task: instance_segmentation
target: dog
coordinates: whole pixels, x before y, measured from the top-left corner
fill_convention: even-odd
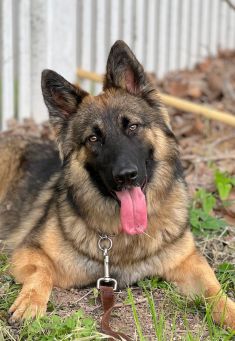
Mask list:
[[[197,250],[188,222],[188,201],[187,186],[184,179],[177,142],[171,128],[168,114],[158,96],[156,89],[148,82],[144,69],[128,46],[122,41],[117,41],[112,47],[108,58],[102,93],[94,96],[71,84],[53,70],[42,71],[42,93],[49,112],[50,122],[56,137],[56,144],[29,138],[8,137],[0,140],[0,202],[0,232],[6,246],[12,253],[11,271],[17,281],[23,285],[18,297],[10,308],[11,320],[19,320],[45,314],[50,294],[54,285],[62,288],[81,287],[90,285],[103,275],[103,255],[98,246],[100,235],[112,236],[113,245],[110,251],[110,273],[118,282],[119,287],[128,286],[148,276],[159,276],[175,284],[182,293],[190,297],[201,294],[212,306],[213,321],[235,329],[235,303],[226,296],[207,261]]]

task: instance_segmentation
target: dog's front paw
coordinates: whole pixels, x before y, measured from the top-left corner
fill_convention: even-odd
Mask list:
[[[232,300],[227,297],[224,297],[218,301],[214,306],[213,311],[213,317],[214,321],[220,325],[225,325],[225,326],[230,328],[235,331],[235,304]]]
[[[9,320],[10,324],[11,322],[13,323],[20,320],[32,318],[37,317],[39,317],[45,314],[47,307],[47,301],[43,295],[39,294],[36,290],[32,289],[30,290],[22,290],[17,298],[9,310],[9,313],[12,314]]]

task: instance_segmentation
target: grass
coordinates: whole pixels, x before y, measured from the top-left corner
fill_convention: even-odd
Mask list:
[[[0,340],[14,340],[43,341],[66,340],[79,340],[83,341],[88,340],[95,340],[108,339],[105,335],[100,334],[96,329],[94,320],[90,318],[85,317],[81,309],[77,311],[77,312],[66,318],[62,318],[58,315],[54,314],[37,319],[33,321],[28,321],[24,322],[17,334],[17,339],[12,333],[9,327],[7,327],[2,321],[0,325]]]
[[[138,283],[139,296],[146,298],[145,307],[147,312],[148,326],[144,325],[143,307],[136,303],[136,292],[131,288],[127,288],[127,303],[131,306],[136,332],[140,341],[156,340],[161,341],[171,341],[175,340],[190,341],[224,341],[235,340],[235,331],[226,331],[213,323],[211,316],[211,306],[198,297],[194,302],[190,302],[184,297],[177,293],[175,288],[170,284],[155,277],[150,279],[146,279]],[[108,338],[98,332],[94,319],[86,316],[80,309],[66,317],[61,317],[53,304],[49,302],[48,309],[49,313],[45,317],[24,323],[16,329],[7,324],[7,312],[19,292],[19,285],[15,284],[12,278],[7,272],[9,266],[8,259],[4,254],[0,254],[0,341],[16,340],[20,341],[26,340],[30,341],[37,340],[47,341],[58,340],[100,340]],[[216,170],[214,175],[216,192],[211,193],[202,188],[197,190],[190,211],[190,220],[194,234],[207,237],[219,236],[226,226],[226,222],[215,215],[217,205],[228,205],[229,195],[235,183],[234,178],[225,173]],[[217,276],[224,290],[235,293],[235,265],[228,261],[219,264],[217,268]],[[95,289],[93,295],[92,304],[96,304],[97,293]],[[148,330],[151,330],[151,340],[149,336]],[[159,296],[164,298],[159,302]]]
[[[156,281],[152,287],[153,279],[149,280],[147,279],[138,283],[143,290],[143,294],[146,298],[150,315],[152,319],[152,324],[155,335],[155,340],[163,341],[176,340],[188,341],[186,340],[194,341],[205,340],[210,341],[235,340],[235,331],[226,331],[213,323],[211,311],[211,305],[209,304],[201,298],[196,298],[195,301],[189,301],[184,297],[177,293],[172,285],[164,281]],[[154,292],[158,289],[164,290],[165,302],[161,309],[155,307]],[[199,328],[192,330],[189,320],[190,315],[197,317],[199,315],[202,322]],[[137,332],[139,336],[140,341],[146,341],[141,323],[139,319],[135,319]],[[128,297],[131,298],[131,304],[134,316],[138,316],[138,309],[134,302],[130,287],[128,290]],[[179,337],[179,328],[176,327],[180,320],[181,321],[182,327],[180,338]],[[232,277],[228,279],[231,283],[233,279]],[[174,308],[172,314],[172,306]],[[221,280],[220,275],[219,278]]]

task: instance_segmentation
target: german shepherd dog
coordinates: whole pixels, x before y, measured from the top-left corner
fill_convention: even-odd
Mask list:
[[[235,329],[235,304],[223,293],[212,269],[196,248],[194,239],[188,225],[188,198],[176,139],[170,127],[168,114],[159,100],[157,92],[148,81],[143,68],[127,45],[119,40],[112,47],[108,58],[102,93],[97,96],[92,96],[82,89],[71,84],[54,71],[46,70],[42,72],[42,93],[49,112],[51,125],[56,135],[57,147],[53,144],[25,138],[20,144],[17,137],[2,139],[0,145],[0,202],[0,225],[1,237],[8,249],[12,250],[11,271],[17,281],[23,284],[21,292],[10,309],[12,321],[44,314],[53,285],[63,288],[80,287],[90,285],[103,275],[103,256],[98,246],[100,235],[113,236],[113,246],[110,251],[111,275],[116,278],[120,287],[128,286],[147,276],[159,276],[174,283],[182,293],[188,296],[202,295],[211,303],[213,320]]]

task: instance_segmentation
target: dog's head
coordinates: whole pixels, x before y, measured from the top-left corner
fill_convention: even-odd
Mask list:
[[[129,233],[136,233],[145,229],[147,225],[147,216],[145,195],[151,183],[156,181],[164,183],[167,179],[156,179],[154,175],[161,162],[172,161],[176,153],[174,136],[170,128],[168,115],[161,105],[155,89],[149,83],[143,68],[127,45],[121,41],[117,41],[112,47],[108,58],[106,74],[104,79],[103,92],[97,96],[93,96],[68,82],[54,71],[46,70],[42,72],[42,90],[45,102],[49,111],[51,124],[55,130],[62,159],[66,162],[73,160],[74,167],[83,167],[95,187],[103,197],[108,197],[117,202],[121,205],[121,214],[122,228]]]

